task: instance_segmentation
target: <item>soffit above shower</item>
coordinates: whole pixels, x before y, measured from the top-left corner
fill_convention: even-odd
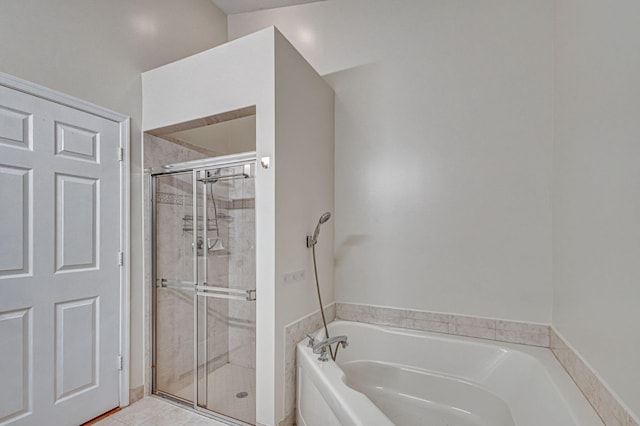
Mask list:
[[[162,136],[166,139],[175,142],[181,142],[200,147],[210,151],[214,156],[253,151],[256,149],[256,115],[248,116],[218,123],[211,125],[198,127],[191,129],[167,134]]]
[[[229,15],[256,11],[260,10],[276,8],[296,5],[322,1],[326,0],[212,0],[213,3],[226,14]]]

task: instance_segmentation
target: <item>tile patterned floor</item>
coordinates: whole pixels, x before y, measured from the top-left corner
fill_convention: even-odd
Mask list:
[[[208,408],[219,412],[225,415],[251,423],[255,423],[255,369],[246,368],[230,364],[227,364],[209,374],[209,393]],[[160,398],[152,397],[147,397],[109,416],[94,424],[102,426],[202,426],[225,426],[224,424],[197,414]],[[193,387],[188,387],[175,394],[188,400],[192,399]],[[247,392],[247,396],[243,398],[235,397],[238,392]]]
[[[147,397],[131,405],[96,423],[96,425],[105,426],[225,426],[224,424],[184,409],[158,398],[152,397]]]

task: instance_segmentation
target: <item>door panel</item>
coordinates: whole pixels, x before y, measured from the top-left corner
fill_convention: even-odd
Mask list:
[[[120,162],[117,154],[120,144],[120,123],[112,121],[5,87],[0,88],[0,295],[0,424],[27,424],[74,425],[88,420],[119,405],[120,266],[118,261],[120,248]]]
[[[100,244],[97,240],[97,232],[99,228],[97,212],[98,208],[97,203],[99,196],[99,183],[97,179],[77,177],[56,173],[56,224],[55,228],[56,250],[56,271],[63,271],[92,269],[97,267],[97,248]]]
[[[29,274],[31,261],[30,256],[30,220],[31,212],[30,193],[31,173],[29,169],[0,166],[0,200],[12,200],[12,202],[0,202],[0,235],[3,241],[0,247],[0,276],[15,276]]]
[[[31,411],[32,389],[31,383],[32,369],[31,361],[33,354],[31,318],[31,309],[24,309],[0,314],[0,335],[3,339],[3,383],[0,387],[0,423],[25,416]]]
[[[99,319],[97,315],[99,299],[95,297],[71,302],[56,303],[55,336],[55,385],[56,390],[55,401],[59,402],[97,386],[98,374],[97,370],[98,362]]]
[[[32,147],[32,115],[23,111],[14,110],[5,106],[0,106],[0,144],[4,144],[10,146],[30,150]]]
[[[56,148],[56,155],[80,159],[93,162],[98,162],[99,146],[99,134],[88,129],[81,128],[64,123],[55,122]]]

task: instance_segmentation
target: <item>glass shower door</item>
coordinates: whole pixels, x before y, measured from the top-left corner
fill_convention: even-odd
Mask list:
[[[195,185],[194,190],[198,222],[195,241],[197,248],[197,278],[195,307],[197,320],[197,406],[243,423],[255,424],[255,226],[254,163],[237,166],[194,171]]]
[[[153,392],[218,418],[228,424],[255,424],[255,340],[256,324],[255,301],[256,294],[255,231],[255,192],[254,187],[255,159],[245,163],[238,161],[231,167],[201,167],[175,172],[161,172],[152,176],[152,234],[154,287],[153,296]]]
[[[255,424],[255,218],[254,163],[238,166],[196,171],[196,192],[198,215],[203,225],[198,228],[197,240],[201,249],[198,253],[198,280],[196,302],[198,330],[197,362],[198,382],[198,406],[244,423]]]
[[[193,173],[188,171],[179,173],[157,176],[152,179],[153,223],[152,241],[154,264],[154,274],[155,288],[153,292],[154,317],[153,384],[154,393],[175,397],[192,404],[194,399],[194,286],[197,278],[194,271],[193,228],[191,219],[193,214]]]

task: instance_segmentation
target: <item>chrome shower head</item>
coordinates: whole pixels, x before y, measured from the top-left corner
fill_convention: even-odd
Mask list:
[[[325,212],[324,215],[323,213],[319,219],[319,224],[323,224],[327,222],[331,217],[331,213],[329,212]]]
[[[319,234],[320,226],[321,225],[327,222],[331,217],[331,213],[330,212],[326,212],[321,215],[312,236],[308,235],[306,241],[308,249],[309,248],[313,247],[317,242],[317,238]]]

